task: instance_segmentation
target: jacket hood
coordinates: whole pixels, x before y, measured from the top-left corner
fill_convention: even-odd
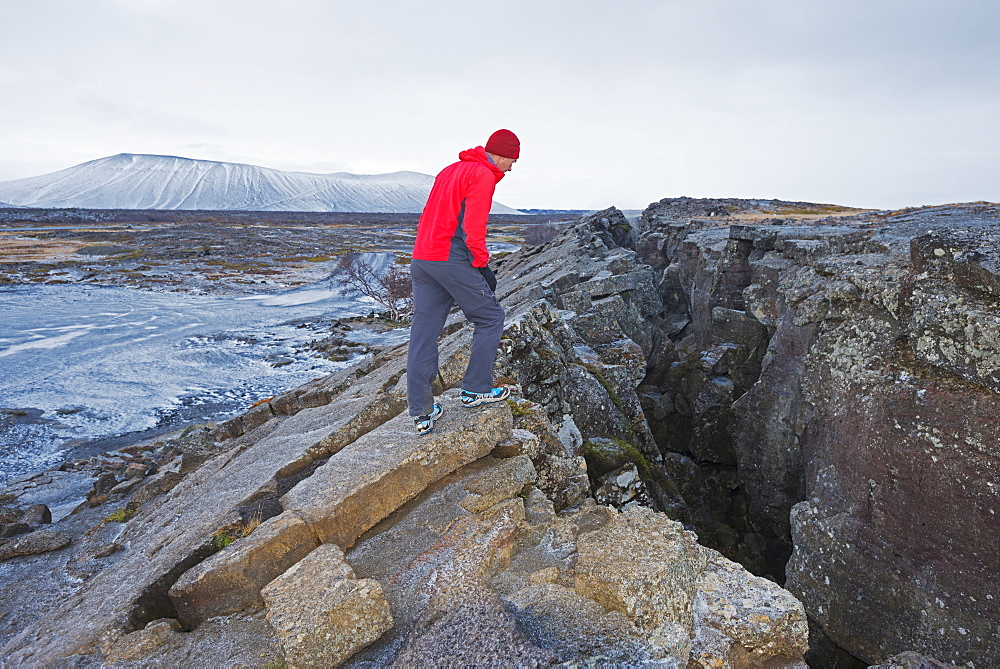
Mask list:
[[[463,161],[479,162],[487,166],[494,174],[497,183],[504,177],[504,173],[494,164],[492,163],[483,146],[477,146],[477,147],[461,151],[458,158]]]

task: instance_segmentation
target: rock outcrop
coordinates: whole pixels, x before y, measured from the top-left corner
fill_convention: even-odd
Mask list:
[[[432,434],[418,438],[404,412],[405,348],[393,349],[359,366],[283,394],[164,453],[153,474],[114,493],[119,481],[97,479],[91,499],[63,521],[80,528],[96,521],[107,498],[126,504],[67,549],[53,543],[48,563],[83,577],[66,585],[52,606],[20,609],[26,618],[2,649],[3,662],[21,667],[64,663],[168,666],[195,658],[214,666],[243,662],[251,651],[298,666],[364,663],[506,662],[515,654],[524,665],[572,661],[658,661],[669,665],[730,666],[741,653],[755,653],[778,666],[796,666],[806,645],[802,606],[776,586],[734,568],[712,581],[709,566],[724,560],[666,516],[635,504],[638,499],[683,517],[684,501],[657,465],[661,458],[636,392],[659,336],[648,325],[662,309],[653,271],[622,245],[633,244],[636,232],[618,212],[610,209],[545,247],[514,254],[501,292],[509,316],[497,374],[520,389],[511,402],[465,411],[452,392],[465,367],[471,330],[455,318],[442,345],[440,389],[446,411]],[[719,589],[732,595],[754,591],[762,601],[779,601],[799,625],[764,625],[762,645],[724,622]],[[605,496],[625,513],[594,505],[585,455],[601,444],[623,484]],[[611,554],[622,573],[601,585]],[[650,575],[640,592],[628,580],[640,571]],[[687,556],[684,569],[668,563],[674,554]],[[658,566],[641,556],[657,545]]]
[[[724,224],[701,213],[678,215],[675,200],[652,205],[643,215],[637,250],[656,269],[670,331],[667,364],[652,372],[640,392],[661,448],[690,456],[700,464],[694,476],[710,491],[707,514],[693,516],[699,535],[731,557],[780,579],[787,563],[787,587],[803,601],[812,620],[840,647],[871,664],[906,649],[956,663],[987,667],[999,662],[997,583],[1000,563],[993,545],[1000,529],[997,440],[1000,397],[996,374],[1000,345],[997,329],[1000,209],[993,205],[968,205],[817,220],[758,224],[738,219],[738,207],[729,207]],[[686,499],[697,504],[700,496],[684,490]]]
[[[472,664],[652,664],[681,667],[802,667],[808,636],[822,636],[871,664],[905,651],[983,667],[996,658],[995,552],[997,375],[995,211],[988,207],[786,223],[758,219],[782,214],[775,203],[754,203],[756,220],[738,218],[746,202],[681,200],[652,204],[636,229],[614,208],[587,217],[544,245],[522,249],[501,262],[499,294],[508,314],[496,375],[516,389],[510,401],[469,410],[460,407],[454,391],[467,361],[471,329],[456,315],[443,336],[439,389],[446,412],[431,434],[417,438],[405,410],[405,346],[387,351],[353,368],[297,388],[201,434],[113,497],[106,484],[71,514],[23,537],[72,536],[72,543],[46,543],[48,553],[12,556],[5,563],[23,582],[3,585],[12,609],[0,656],[10,666],[181,666],[196,661],[213,666],[282,661],[290,666]],[[47,602],[30,607],[25,602],[53,574],[66,574]],[[6,524],[26,517],[17,499],[4,500]],[[125,505],[113,518],[100,508],[111,497]],[[785,580],[790,592],[759,575]]]

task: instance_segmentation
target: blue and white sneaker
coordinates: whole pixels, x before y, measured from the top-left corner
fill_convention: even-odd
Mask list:
[[[416,427],[416,431],[418,435],[426,434],[431,432],[437,419],[441,417],[443,413],[443,409],[440,404],[435,403],[430,414],[421,416],[414,417],[413,419]]]
[[[510,389],[506,385],[498,388],[494,388],[490,391],[486,393],[475,393],[464,390],[461,391],[461,404],[465,407],[473,407],[506,399],[510,394]]]

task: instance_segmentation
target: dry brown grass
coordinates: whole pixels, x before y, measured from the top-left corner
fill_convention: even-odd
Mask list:
[[[86,245],[72,242],[28,238],[5,234],[0,234],[0,262],[56,262],[77,259],[75,252]]]
[[[216,548],[222,549],[236,541],[249,535],[262,524],[262,511],[259,507],[257,512],[245,521],[236,521],[219,529],[214,533],[212,541]]]

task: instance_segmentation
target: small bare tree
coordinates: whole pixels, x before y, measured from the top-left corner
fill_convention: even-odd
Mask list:
[[[389,318],[394,321],[401,321],[410,312],[412,305],[412,287],[408,267],[393,263],[385,272],[379,272],[358,253],[347,253],[340,257],[333,282],[344,289],[346,295],[362,295],[370,298],[387,309]]]

